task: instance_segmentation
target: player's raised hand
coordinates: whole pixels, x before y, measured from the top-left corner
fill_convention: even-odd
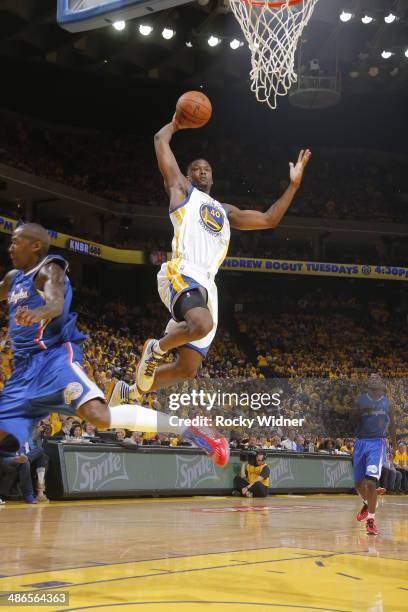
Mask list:
[[[174,113],[171,123],[172,123],[175,129],[175,130],[179,130],[188,128],[190,126],[184,125],[177,119],[177,113]]]
[[[301,183],[303,177],[303,173],[311,157],[311,152],[308,148],[307,150],[301,150],[298,157],[296,164],[293,164],[293,162],[289,162],[290,174],[290,178],[291,182],[294,186],[299,187]]]
[[[40,308],[32,310],[22,308],[16,311],[15,317],[15,321],[17,325],[22,326],[30,326],[36,323],[40,322],[45,318],[42,313],[42,309]]]

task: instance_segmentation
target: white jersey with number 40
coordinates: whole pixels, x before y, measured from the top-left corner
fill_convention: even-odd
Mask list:
[[[172,316],[166,328],[167,334],[176,323],[177,319],[174,307],[181,295],[202,286],[207,290],[207,306],[212,316],[213,326],[211,330],[205,337],[185,345],[199,352],[205,357],[216,333],[218,321],[218,293],[214,278],[227,253],[230,239],[230,226],[226,211],[220,203],[212,198],[207,194],[191,187],[185,201],[171,211],[170,215],[174,228],[174,236],[172,244],[172,259],[162,265],[158,275],[158,289],[160,297]]]
[[[227,253],[230,239],[230,228],[227,213],[223,206],[209,195],[191,186],[188,196],[185,201],[171,211],[170,216],[174,229],[174,236],[172,244],[172,261],[175,271],[194,278],[206,287],[205,279],[213,280]]]

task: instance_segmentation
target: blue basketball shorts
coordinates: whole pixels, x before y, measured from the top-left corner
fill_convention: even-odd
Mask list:
[[[354,482],[358,484],[363,481],[365,477],[369,476],[379,479],[381,475],[382,466],[386,455],[386,442],[385,438],[377,438],[363,439],[361,438],[356,441],[354,448],[353,461]]]
[[[33,354],[18,360],[11,376],[7,381],[3,391],[0,395],[0,431],[6,432],[14,436],[18,440],[20,448],[27,440],[36,422],[48,416],[50,412],[55,412],[73,416],[81,405],[95,398],[104,399],[104,394],[87,375],[83,368],[83,353],[78,345],[68,342],[61,345]]]

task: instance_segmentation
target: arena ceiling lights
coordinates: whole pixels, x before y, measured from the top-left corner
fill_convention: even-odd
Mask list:
[[[147,36],[151,34],[153,30],[153,27],[149,25],[144,24],[140,24],[139,27],[139,31],[143,36]]]
[[[113,28],[118,31],[123,31],[126,27],[126,22],[123,20],[119,20],[121,21],[117,21],[112,24]]]
[[[229,44],[230,44],[230,48],[233,50],[235,50],[242,46],[243,46],[243,42],[242,42],[237,39],[233,39]]]
[[[343,10],[339,17],[340,20],[345,23],[351,20],[353,16],[354,15],[350,12],[346,11]]]
[[[350,22],[356,15],[349,10],[343,9],[339,16],[340,21],[344,23]],[[370,24],[377,20],[375,18],[370,12],[364,12],[361,16],[361,22],[366,25]],[[393,13],[391,12],[385,15],[384,15],[383,19],[386,24],[391,24],[395,22],[399,18]]]
[[[360,14],[360,20],[362,24],[367,25],[374,23],[380,18],[377,14],[377,20],[370,11],[366,12]],[[359,17],[347,9],[343,9],[339,16],[340,22],[347,23]],[[162,37],[166,40],[171,40],[176,34],[175,30],[169,27],[164,27],[161,32]],[[221,44],[223,39],[218,36],[211,34],[207,40],[207,44],[213,48]],[[146,24],[140,24],[138,28],[140,34],[144,36],[149,36],[153,31],[153,26]],[[111,23],[112,27],[117,31],[123,31],[126,27],[126,21],[122,20]],[[229,41],[230,48],[234,51],[238,49],[245,44],[241,41],[235,38]],[[386,24],[392,24],[399,18],[391,12],[383,16],[383,19]],[[396,53],[388,49],[384,49],[381,53],[381,57],[386,60],[390,59]],[[191,48],[193,45],[191,41],[185,41],[187,47]],[[408,59],[408,48],[404,52],[404,56]],[[358,75],[353,73],[352,78],[357,78]]]
[[[381,57],[384,59],[388,59],[391,58],[394,53],[389,50],[383,50],[381,53]]]
[[[146,24],[140,24],[138,28],[139,33],[144,36],[149,36],[153,31],[153,26]],[[164,27],[161,33],[162,37],[166,40],[171,40],[175,36],[176,32],[172,28]],[[214,35],[210,35],[207,42],[210,47],[216,47],[222,42],[222,38]],[[120,20],[112,23],[112,27],[117,31],[123,31],[126,27],[126,21]],[[243,42],[235,38],[229,41],[229,45],[232,50],[236,50],[243,46]],[[191,41],[186,41],[186,46],[190,48],[194,46]]]
[[[212,35],[208,38],[207,42],[210,47],[214,47],[220,44],[221,43],[221,39],[213,35]]]
[[[162,31],[162,37],[167,40],[170,40],[175,35],[175,31],[173,29],[164,27]]]

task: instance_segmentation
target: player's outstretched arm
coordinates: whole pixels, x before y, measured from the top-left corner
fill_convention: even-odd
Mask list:
[[[264,213],[252,210],[242,210],[229,204],[224,205],[228,212],[228,216],[231,227],[243,230],[257,230],[277,227],[290,205],[301,183],[303,177],[303,173],[311,157],[311,152],[308,150],[301,150],[298,157],[296,164],[289,162],[290,174],[290,185],[279,199]]]
[[[17,271],[15,270],[10,270],[12,271],[8,272],[0,283],[0,301],[6,300],[8,295],[8,291],[10,287],[12,281]]]
[[[18,325],[29,326],[44,320],[50,320],[62,314],[64,306],[64,270],[56,263],[51,262],[43,267],[39,272],[36,281],[36,288],[42,292],[45,305],[39,308],[32,310],[21,310],[15,316],[15,320]]]
[[[187,179],[183,176],[170,146],[170,142],[174,133],[180,129],[176,124],[174,118],[173,121],[166,125],[158,132],[154,135],[154,145],[159,168],[164,180],[164,185],[167,193],[170,199],[170,208],[177,206],[186,196],[190,185]]]

